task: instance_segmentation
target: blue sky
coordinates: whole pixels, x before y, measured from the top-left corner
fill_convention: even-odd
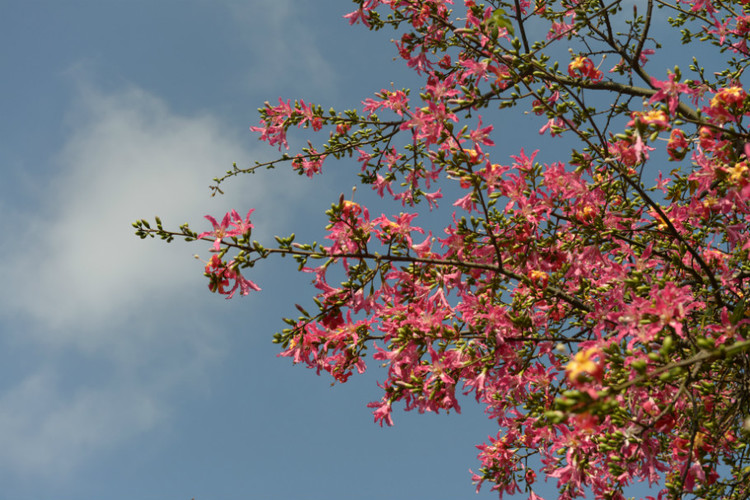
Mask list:
[[[248,131],[264,101],[296,97],[342,108],[351,107],[383,87],[414,84],[413,76],[392,60],[395,53],[388,36],[349,26],[341,16],[351,10],[349,2],[332,0],[217,1],[7,0],[0,2],[0,147],[2,230],[0,275],[5,277],[0,302],[0,497],[16,499],[130,499],[321,498],[334,499],[475,497],[467,469],[477,466],[475,446],[496,430],[478,407],[467,402],[462,415],[421,415],[398,412],[393,429],[375,426],[366,403],[380,398],[377,369],[342,386],[279,357],[270,336],[283,326],[280,317],[294,314],[293,303],[310,301],[309,277],[296,274],[291,261],[268,262],[251,275],[264,291],[232,302],[209,293],[195,252],[207,257],[207,246],[137,240],[129,223],[158,214],[172,228],[188,220],[200,231],[203,215],[255,207],[258,240],[293,231],[319,238],[325,209],[354,183],[353,163],[327,167],[327,175],[311,182],[280,170],[231,181],[223,197],[210,198],[208,184],[235,161],[244,166],[276,155]],[[476,498],[496,498],[486,490]]]

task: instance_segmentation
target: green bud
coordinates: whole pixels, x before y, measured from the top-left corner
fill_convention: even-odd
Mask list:
[[[578,404],[578,402],[574,400],[567,398],[558,398],[555,402],[557,406],[559,406],[568,409]]]
[[[670,353],[674,345],[674,341],[673,336],[669,335],[664,338],[662,346],[660,350],[660,352],[664,355],[666,355]]]
[[[671,371],[669,372],[662,373],[659,377],[659,380],[662,382],[668,382],[674,378],[672,373]]]
[[[696,344],[697,344],[699,348],[709,350],[709,349],[713,349],[715,345],[713,340],[710,339],[705,337],[700,337],[696,340]]]
[[[646,361],[641,359],[642,360],[637,360],[632,363],[631,365],[639,374],[643,374],[646,370],[647,365]]]
[[[545,419],[549,420],[551,423],[556,424],[562,423],[565,419],[564,413],[560,411],[545,411],[544,415]]]

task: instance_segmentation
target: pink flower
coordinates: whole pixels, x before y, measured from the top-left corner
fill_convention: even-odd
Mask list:
[[[254,126],[250,127],[251,131],[261,133],[260,140],[266,141],[271,145],[279,144],[279,151],[283,147],[289,149],[286,137],[287,122],[294,112],[289,101],[285,103],[279,97],[279,105],[274,107],[267,103],[262,111],[262,117],[261,126]]]
[[[482,120],[481,115],[478,120],[477,128],[469,133],[470,138],[475,144],[479,145],[483,145],[494,146],[495,143],[489,138],[489,136],[493,129],[492,124],[486,127],[482,127]]]
[[[365,26],[370,27],[370,25],[367,18],[367,14],[361,8],[357,10],[343,16],[345,18],[348,20],[350,25],[355,24],[361,21]]]
[[[660,89],[649,99],[649,104],[659,101],[666,101],[671,115],[673,115],[678,107],[680,94],[689,91],[689,87],[685,84],[680,83],[675,81],[675,74],[669,73],[668,79],[665,81],[660,81],[652,77],[651,85],[658,89]]]
[[[218,254],[214,254],[205,267],[205,275],[210,278],[209,290],[221,294],[227,295],[226,299],[231,299],[237,290],[240,290],[241,295],[248,295],[250,290],[258,291],[262,290],[258,285],[242,276],[234,261],[229,262],[228,264],[222,261]],[[231,290],[227,288],[231,285]]]
[[[393,426],[393,421],[391,416],[392,410],[391,405],[392,403],[384,398],[381,402],[372,402],[367,404],[367,407],[377,409],[373,412],[374,416],[375,422],[379,423],[382,428],[384,422],[388,426]]]
[[[603,76],[602,72],[594,66],[593,62],[589,58],[582,56],[578,56],[568,65],[568,72],[571,77],[577,77],[590,79],[593,82],[598,82],[602,80]]]
[[[317,155],[317,152],[312,148],[310,148],[310,154],[306,155],[298,154],[292,162],[293,169],[305,174],[306,176],[311,178],[316,174],[320,174],[322,170],[322,165],[327,155]]]
[[[671,130],[669,141],[667,145],[667,151],[670,157],[670,159],[678,161],[682,160],[686,155],[689,145],[682,130],[675,128]]]
[[[467,211],[467,212],[471,212],[476,209],[476,202],[473,200],[474,192],[470,192],[453,203],[453,206],[457,206]]]
[[[218,252],[223,238],[230,237],[235,237],[249,232],[254,227],[249,219],[254,209],[249,210],[244,220],[235,210],[228,211],[223,218],[221,223],[218,223],[215,218],[210,215],[206,215],[205,218],[210,221],[213,226],[213,231],[204,232],[198,235],[198,239],[203,239],[209,237],[215,238],[212,251]],[[229,230],[229,225],[235,228]]]

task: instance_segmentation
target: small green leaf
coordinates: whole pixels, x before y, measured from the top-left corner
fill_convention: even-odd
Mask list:
[[[490,23],[495,26],[499,28],[504,28],[512,35],[514,35],[514,29],[512,24],[506,12],[502,9],[498,7],[493,13],[490,19]]]

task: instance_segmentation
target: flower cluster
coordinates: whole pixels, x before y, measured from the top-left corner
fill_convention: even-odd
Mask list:
[[[241,295],[247,295],[251,290],[260,292],[261,288],[251,281],[243,277],[235,261],[224,262],[218,254],[213,254],[205,267],[205,275],[209,278],[210,282],[208,286],[210,291],[225,295],[227,299],[232,298],[237,290],[239,289]]]
[[[250,217],[255,209],[250,209],[244,219],[234,209],[226,213],[220,223],[211,215],[204,216],[213,225],[213,230],[194,235],[196,239],[213,239],[213,245],[211,251],[215,252],[206,264],[204,275],[209,278],[209,289],[220,294],[227,295],[227,299],[232,298],[238,289],[241,295],[247,295],[250,290],[258,291],[262,290],[255,283],[243,277],[239,268],[240,261],[234,260],[227,262],[222,259],[226,249],[221,246],[226,244],[225,239],[229,238],[235,242],[247,241],[252,233],[253,225],[250,221]]]

